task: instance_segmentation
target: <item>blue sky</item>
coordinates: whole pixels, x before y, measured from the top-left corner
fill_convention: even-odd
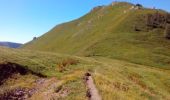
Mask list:
[[[14,42],[25,43],[31,40],[35,36],[40,36],[51,29],[52,28],[56,25],[60,23],[66,22],[80,17],[87,13],[88,12],[94,7],[100,5],[105,5],[109,4],[115,0],[4,0],[0,0],[0,41],[9,41]],[[166,10],[170,12],[170,0],[124,0],[129,2],[136,3],[140,3],[147,7],[153,7],[160,8]],[[121,0],[117,0],[115,1],[123,1]]]

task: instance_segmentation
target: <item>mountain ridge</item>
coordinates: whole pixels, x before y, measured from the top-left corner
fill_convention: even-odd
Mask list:
[[[3,46],[11,48],[17,48],[21,47],[22,44],[20,43],[8,42],[1,42],[0,40],[0,46]]]

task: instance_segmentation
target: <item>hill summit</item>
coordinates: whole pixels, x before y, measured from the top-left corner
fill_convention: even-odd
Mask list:
[[[126,2],[113,2],[112,4],[105,6],[100,6],[96,7],[87,14],[78,19],[65,23],[58,25],[40,37],[24,45],[23,48],[35,50],[54,52],[85,56],[88,57],[92,56],[93,57],[98,56],[111,58],[129,61],[134,63],[160,67],[165,69],[169,69],[170,63],[170,44],[168,27],[170,22],[169,21],[170,18],[168,13],[162,10],[145,8],[139,4],[134,5]]]

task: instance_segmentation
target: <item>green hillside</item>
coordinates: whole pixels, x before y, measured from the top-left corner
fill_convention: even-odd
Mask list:
[[[92,98],[97,92],[97,96],[103,100],[170,100],[170,29],[170,14],[162,10],[145,8],[138,4],[136,5],[124,2],[113,2],[112,4],[105,6],[99,6],[93,9],[87,14],[76,20],[58,25],[48,32],[40,37],[34,39],[28,43],[24,44],[21,48],[15,49],[4,47],[0,47],[0,100],[93,100]]]
[[[164,35],[164,29],[160,28],[148,29],[146,23],[146,15],[151,14],[158,12],[163,14],[167,13],[161,10],[148,9],[144,8],[137,9],[133,4],[122,2],[116,2],[112,4],[107,6],[100,6],[95,8],[90,12],[86,15],[76,20],[58,25],[48,32],[42,36],[24,45],[23,48],[26,49],[63,53],[74,55],[87,56],[99,56],[117,59],[128,61],[139,64],[151,66],[156,67],[160,67],[166,69],[170,69],[170,40],[166,39]],[[136,31],[134,27],[136,27],[141,31]]]
[[[115,100],[113,99],[120,100],[168,100],[170,97],[170,74],[169,76],[170,71],[157,68],[152,68],[149,66],[145,66],[131,63],[123,61],[110,59],[102,57],[97,57],[93,58],[89,57],[82,57],[65,55],[52,53],[32,51],[28,50],[21,50],[4,48],[0,47],[0,69],[3,64],[15,63],[19,65],[36,73],[40,73],[48,78],[44,78],[38,77],[33,74],[21,75],[17,74],[5,80],[3,85],[0,85],[0,99],[1,97],[1,93],[17,88],[37,89],[37,93],[35,93],[29,98],[32,100],[46,100],[50,99],[55,100],[88,100],[86,93],[87,89],[84,83],[83,77],[86,72],[90,72],[94,79],[97,88],[103,100]],[[65,66],[63,71],[60,71],[60,64],[63,64],[67,62],[67,66]],[[2,73],[6,70],[0,70]],[[35,83],[39,81],[43,83]],[[14,67],[19,66],[17,65],[13,65]],[[62,96],[62,93],[65,93],[64,96]],[[69,63],[77,61],[75,63]],[[38,86],[35,85],[38,84]]]

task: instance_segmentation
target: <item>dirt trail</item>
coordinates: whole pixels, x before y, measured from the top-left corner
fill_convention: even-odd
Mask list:
[[[92,77],[91,74],[87,73],[86,72],[85,77],[86,85],[88,89],[87,94],[87,98],[88,96],[89,100],[102,100],[100,95],[99,94],[99,93],[95,85]]]
[[[49,100],[53,97],[55,93],[54,94],[54,90],[57,86],[58,80],[55,78],[51,78],[49,79],[41,79],[37,80],[37,84],[36,84],[34,89],[33,96],[28,100],[34,100],[38,99],[45,100]]]

